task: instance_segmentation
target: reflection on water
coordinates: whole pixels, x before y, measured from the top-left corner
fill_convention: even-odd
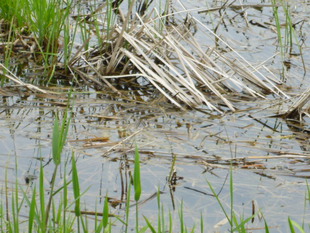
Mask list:
[[[273,232],[287,232],[287,215],[296,220],[310,224],[309,204],[305,205],[305,178],[309,178],[309,121],[304,125],[288,122],[276,117],[271,117],[287,107],[287,103],[279,103],[275,101],[250,99],[240,96],[232,97],[235,101],[236,113],[229,112],[223,115],[203,109],[190,110],[183,112],[170,105],[167,100],[140,78],[135,84],[128,87],[126,80],[115,82],[121,94],[117,96],[106,93],[77,89],[72,98],[72,120],[68,142],[63,158],[64,163],[68,161],[73,150],[78,158],[77,163],[81,181],[81,190],[90,189],[85,196],[86,209],[93,212],[96,202],[108,192],[115,212],[124,217],[124,203],[133,165],[133,150],[136,142],[141,150],[143,191],[141,200],[148,200],[141,204],[141,213],[153,217],[157,208],[156,200],[151,198],[158,188],[162,191],[162,200],[167,211],[180,208],[180,202],[184,201],[185,218],[188,226],[195,224],[202,213],[205,219],[206,229],[211,229],[225,218],[210,190],[207,181],[211,183],[226,207],[230,207],[229,181],[228,177],[230,166],[233,167],[235,210],[246,217],[251,216],[253,209],[261,211]],[[15,183],[15,174],[22,185],[32,185],[37,182],[40,163],[44,165],[47,178],[52,174],[53,166],[51,159],[51,138],[53,121],[56,112],[63,112],[67,104],[66,95],[50,96],[46,95],[21,93],[12,88],[8,90],[0,89],[0,156],[0,176],[5,177],[5,172],[9,172],[8,184]],[[279,50],[272,7],[229,8],[200,14],[195,9],[190,13],[204,24],[209,26],[234,49],[252,64],[264,70],[264,75],[280,77],[285,81],[286,92],[293,96],[308,87],[303,62],[309,67],[309,50],[305,49],[302,57],[298,55],[297,45],[293,47],[294,51],[282,57],[278,55]],[[304,21],[296,25],[299,40],[303,43],[309,42],[306,35],[309,30],[308,14],[302,4],[298,4],[292,10],[293,16]],[[194,25],[188,25],[194,32],[199,44],[216,46],[222,53],[228,54],[232,51],[214,39],[206,40],[206,34],[202,29]],[[183,1],[184,8],[216,8],[221,1],[188,1]],[[262,215],[258,213],[248,228],[259,228],[264,226]],[[0,178],[0,193],[4,190],[4,177]],[[223,232],[229,227],[227,223],[218,229]],[[54,88],[62,91],[62,86],[57,83]],[[256,1],[247,1],[243,4],[256,4]],[[175,4],[177,10],[182,6]],[[69,88],[64,87],[65,93]],[[171,167],[175,159],[175,166]]]
[[[69,142],[63,157],[64,163],[71,155],[71,150],[77,154],[82,190],[89,189],[85,197],[88,210],[92,211],[95,204],[94,197],[101,198],[108,190],[111,202],[118,214],[123,215],[127,188],[132,167],[134,144],[138,144],[141,152],[143,192],[142,200],[147,200],[141,207],[141,213],[152,216],[156,207],[156,199],[149,199],[159,187],[162,192],[162,200],[166,209],[178,209],[183,199],[186,219],[189,226],[199,218],[201,212],[205,215],[207,226],[212,227],[224,218],[223,214],[211,193],[207,180],[212,184],[216,192],[220,192],[220,198],[229,206],[229,185],[227,180],[230,164],[234,167],[234,179],[235,207],[237,212],[250,217],[254,202],[257,210],[261,210],[270,225],[282,230],[286,228],[287,214],[299,220],[304,217],[304,202],[306,186],[303,177],[310,177],[307,160],[308,152],[304,150],[305,140],[299,140],[302,136],[306,138],[307,134],[300,132],[294,133],[283,120],[276,118],[264,118],[261,114],[260,107],[270,105],[265,101],[246,104],[252,110],[226,114],[222,116],[206,111],[198,111],[178,112],[166,103],[154,105],[115,100],[94,94],[76,95],[72,102],[72,123],[69,136]],[[45,100],[31,96],[23,101],[18,96],[2,98],[0,113],[1,162],[0,167],[3,178],[7,168],[10,174],[9,182],[15,182],[14,174],[16,173],[21,184],[30,185],[37,180],[40,161],[45,166],[47,177],[53,172],[53,163],[50,163],[51,155],[51,135],[55,111],[62,111],[66,108],[60,105],[61,100],[53,99]],[[257,216],[250,227],[263,227],[263,221]],[[168,182],[173,158],[177,159],[171,178]],[[264,115],[272,115],[272,109],[266,109]],[[17,172],[15,168],[15,157],[18,163]]]

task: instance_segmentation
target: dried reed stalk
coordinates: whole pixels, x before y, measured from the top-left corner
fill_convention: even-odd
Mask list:
[[[94,66],[90,66],[97,76],[106,82],[111,74],[115,78],[115,73],[120,72],[118,78],[125,78],[135,70],[136,74],[146,79],[164,95],[169,100],[177,106],[182,107],[182,103],[192,107],[205,104],[211,109],[221,112],[212,102],[216,95],[231,111],[235,110],[234,106],[225,96],[230,92],[244,92],[257,97],[264,98],[263,92],[269,92],[287,97],[274,83],[273,80],[269,79],[231,48],[233,56],[232,58],[224,55],[212,48],[203,49],[192,34],[186,27],[161,24],[161,32],[158,31],[156,21],[162,16],[152,17],[149,15],[142,17],[136,13],[135,18],[126,17],[125,25],[115,26],[113,34],[115,39],[111,46],[112,52],[101,49],[92,52],[98,54],[109,54],[107,60],[107,55],[103,56],[101,63],[107,63],[106,67],[95,70]],[[202,24],[197,19],[193,18],[205,31],[206,26]],[[218,37],[218,39],[227,46],[228,44]],[[208,31],[213,36],[215,36],[209,28]],[[119,68],[122,63],[122,69]]]

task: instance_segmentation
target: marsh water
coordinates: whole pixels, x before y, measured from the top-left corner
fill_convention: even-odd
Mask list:
[[[217,27],[217,34],[254,66],[265,66],[277,77],[284,82],[283,86],[291,99],[282,99],[272,96],[262,99],[243,97],[241,93],[235,96],[236,113],[222,107],[225,113],[212,112],[203,106],[182,111],[160,96],[148,102],[149,92],[125,90],[123,92],[129,99],[120,98],[108,92],[103,93],[87,88],[75,89],[72,95],[72,120],[66,148],[62,161],[67,161],[73,151],[76,155],[82,190],[89,189],[83,198],[83,209],[93,212],[96,206],[106,194],[115,201],[112,212],[121,216],[124,215],[124,207],[122,203],[129,180],[129,175],[132,170],[135,144],[139,147],[141,158],[142,185],[143,189],[140,208],[141,214],[156,222],[157,199],[151,198],[158,189],[162,191],[161,200],[166,210],[172,212],[176,220],[183,201],[184,215],[187,226],[199,225],[199,220],[202,213],[207,232],[228,232],[229,226],[224,214],[209,187],[208,181],[218,194],[225,208],[230,208],[230,169],[232,169],[234,193],[234,208],[240,217],[246,218],[256,214],[246,227],[252,232],[263,232],[265,218],[272,232],[287,232],[289,228],[287,221],[288,216],[300,223],[310,224],[310,207],[308,197],[306,180],[310,178],[309,155],[309,120],[305,117],[302,125],[274,116],[289,108],[296,96],[309,87],[309,18],[310,6],[306,1],[288,2],[293,22],[298,23],[295,28],[296,36],[302,48],[302,55],[297,45],[293,47],[291,52],[282,56],[280,51],[272,8],[255,6],[255,4],[268,5],[270,1],[234,1],[251,7],[239,8],[227,8],[223,12],[213,11],[199,14],[197,8],[204,10],[223,5],[223,1],[187,1],[174,2],[176,10],[186,9],[208,27]],[[0,162],[1,188],[4,184],[6,171],[9,175],[9,183],[15,183],[15,173],[20,184],[26,187],[37,179],[42,161],[48,178],[54,169],[51,160],[51,140],[53,123],[56,111],[63,112],[67,106],[64,96],[30,95],[16,91],[16,87],[7,87],[7,94],[0,97],[0,144],[1,158]],[[209,46],[215,41],[206,40],[201,27],[194,25],[197,40]],[[64,94],[69,88],[61,83],[51,84],[48,88],[62,90]],[[229,53],[224,46],[218,45],[223,52]],[[173,182],[168,182],[168,177],[173,174]],[[285,15],[281,15],[281,20],[285,23]]]

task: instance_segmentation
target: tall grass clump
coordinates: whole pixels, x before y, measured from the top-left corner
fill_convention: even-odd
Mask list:
[[[3,64],[7,67],[9,67],[13,51],[14,44],[16,40],[20,34],[29,35],[29,26],[30,16],[29,14],[31,11],[29,7],[28,0],[2,0],[0,3],[0,32],[1,36],[0,38],[0,42],[4,42],[5,46],[3,46],[4,49],[3,54],[4,60]],[[2,76],[1,81],[1,87],[6,80]],[[7,72],[4,70],[5,74]]]
[[[8,24],[12,24],[16,30],[24,30],[22,32],[26,30],[29,34],[34,33],[36,39],[41,47],[44,51],[52,53],[57,51],[58,47],[58,42],[60,34],[63,29],[64,24],[69,16],[71,9],[71,1],[51,0],[6,0],[0,2],[0,19],[4,20]]]
[[[22,53],[26,51],[32,54],[36,61],[40,61],[46,68],[56,63],[61,45],[60,40],[62,35],[66,36],[65,30],[72,30],[67,26],[65,26],[68,22],[70,12],[72,8],[71,0],[67,1],[57,0],[6,0],[4,1],[0,1],[0,15],[2,35],[6,35],[6,37],[2,36],[11,47],[16,45],[16,50]]]
[[[272,0],[273,6],[273,13],[275,21],[276,27],[277,32],[278,42],[280,49],[281,55],[283,60],[292,55],[298,52],[301,56],[302,61],[304,70],[306,71],[306,69],[304,61],[302,54],[303,54],[301,45],[298,37],[296,33],[295,26],[302,21],[293,23],[292,15],[290,5],[291,3],[284,1],[280,1]],[[294,51],[294,45],[298,50],[299,51]],[[279,3],[281,3],[280,7]]]
[[[18,161],[15,160],[16,179],[12,187],[8,187],[8,174],[6,171],[5,184],[5,199],[4,197],[5,203],[1,202],[0,207],[0,214],[1,232],[25,232],[25,228],[30,232],[49,232],[52,227],[54,232],[59,232],[58,226],[62,227],[61,223],[55,225],[55,221],[59,220],[63,210],[63,202],[60,201],[58,207],[55,206],[57,201],[55,199],[56,194],[61,190],[67,191],[67,183],[59,190],[54,191],[56,177],[57,173],[57,169],[61,162],[61,154],[66,140],[70,119],[67,118],[67,112],[61,124],[57,116],[54,123],[53,138],[53,159],[55,167],[54,173],[53,173],[49,189],[49,195],[46,195],[46,190],[47,188],[45,182],[46,178],[43,164],[40,162],[39,177],[38,184],[26,186],[26,190],[20,185],[17,172],[18,170]],[[66,222],[72,226],[72,223],[66,218]],[[27,216],[26,221],[19,216]],[[24,208],[25,204],[29,207],[28,210]],[[67,197],[63,199],[67,201]]]
[[[28,25],[29,21],[29,12],[30,14],[31,10],[29,7],[29,1],[27,0],[4,0],[0,1],[0,19],[4,20],[7,26],[9,24],[15,25],[16,28],[21,28]]]
[[[70,0],[65,3],[65,1],[57,0],[29,0],[32,11],[32,20],[30,30],[34,33],[38,43],[39,49],[44,58],[45,64],[54,64],[57,60],[58,52],[60,45],[59,41],[61,34],[65,29],[69,30],[67,25],[65,28],[65,25],[68,20],[71,8],[71,2]]]
[[[52,141],[52,155],[54,166],[54,170],[50,184],[50,192],[48,199],[47,204],[45,204],[45,197],[44,174],[44,170],[42,164],[40,167],[40,180],[39,184],[40,208],[40,214],[41,218],[40,223],[41,229],[44,233],[48,225],[52,206],[53,198],[55,194],[54,191],[57,173],[58,173],[58,169],[61,163],[61,157],[64,146],[66,142],[69,127],[70,123],[70,118],[68,115],[68,109],[64,115],[62,122],[59,121],[58,115],[56,115],[54,122],[53,134]]]
[[[117,17],[118,9],[120,3],[117,3],[118,1],[107,0],[106,3],[106,10],[103,21],[104,21],[103,26],[106,29],[102,31],[100,29],[100,25],[97,23],[95,24],[96,28],[96,33],[98,41],[99,46],[103,46],[105,42],[110,41],[112,37],[112,32],[113,34],[114,27],[117,21]],[[104,37],[106,41],[103,40]]]

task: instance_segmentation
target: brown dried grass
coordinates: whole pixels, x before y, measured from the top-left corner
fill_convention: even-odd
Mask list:
[[[138,14],[133,15],[129,14],[125,17],[121,14],[123,19],[125,19],[124,23],[114,26],[111,38],[103,38],[104,43],[101,47],[97,47],[87,52],[92,55],[87,58],[81,53],[74,60],[83,60],[84,66],[71,68],[86,81],[89,81],[99,88],[103,84],[110,86],[116,93],[117,91],[110,82],[111,79],[126,79],[134,77],[142,77],[150,83],[171,102],[181,108],[185,105],[195,107],[204,104],[213,110],[222,112],[214,103],[219,101],[233,111],[235,110],[233,104],[227,97],[230,92],[243,93],[260,98],[265,98],[265,93],[272,93],[276,95],[288,97],[274,84],[274,80],[267,77],[230,47],[231,51],[229,57],[212,47],[204,48],[196,41],[195,37],[188,27],[181,22],[177,25],[163,23],[164,17],[154,11],[142,16]],[[227,43],[216,35],[208,28],[195,18],[190,19],[198,26],[198,30],[206,31],[206,36],[216,38],[222,43],[229,47]],[[162,29],[159,33],[158,26],[160,21]]]
[[[205,105],[212,110],[223,112],[218,105],[224,105],[232,111],[236,110],[233,101],[228,98],[231,93],[240,93],[259,98],[265,98],[267,92],[278,96],[287,97],[275,84],[280,81],[265,76],[261,70],[263,66],[255,67],[232,48],[221,38],[205,25],[197,19],[184,12],[174,13],[180,15],[184,14],[184,21],[173,19],[173,23],[168,21],[168,15],[163,15],[154,10],[142,15],[134,12],[132,3],[126,16],[119,8],[118,15],[119,23],[109,28],[109,33],[102,33],[102,45],[90,47],[90,38],[77,48],[68,63],[68,68],[63,64],[56,64],[60,69],[67,68],[77,83],[81,80],[88,85],[100,90],[107,87],[120,95],[120,92],[113,83],[117,79],[128,80],[129,87],[133,81],[137,85],[137,78],[142,78],[147,81],[172,103],[181,109],[185,106],[194,107]],[[216,40],[230,49],[230,53],[224,53],[213,47],[202,46],[196,39],[188,23],[189,21],[193,25],[209,39]],[[89,26],[90,34],[97,14],[105,14],[106,7],[103,2],[94,13],[84,18]],[[7,74],[8,78],[16,83],[17,77]],[[104,32],[106,24],[96,22]],[[29,86],[32,90],[41,91],[32,86]],[[86,21],[93,17],[94,21]],[[170,14],[169,19],[174,17]]]

